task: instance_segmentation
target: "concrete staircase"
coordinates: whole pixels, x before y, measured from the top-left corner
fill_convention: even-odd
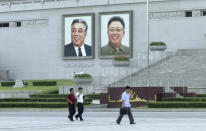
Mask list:
[[[206,93],[206,49],[180,49],[182,50],[178,50],[176,56],[154,65],[149,68],[149,75],[150,73],[149,82],[149,86],[162,86],[166,87],[165,91],[168,92],[174,92],[173,90],[168,87],[175,86],[186,86],[190,89],[187,91],[191,92],[190,91],[198,93]],[[110,85],[112,87],[122,87],[127,85],[135,87],[144,86],[148,85],[147,84],[147,70],[141,70],[120,80]]]
[[[127,76],[132,76],[132,75],[137,73],[138,72],[144,72],[147,68],[147,52],[140,52],[136,54],[134,58],[130,60],[130,62],[129,66],[114,66],[111,64],[108,66],[111,68],[103,68],[101,73],[100,74],[99,81],[97,82],[96,83],[97,86],[95,86],[95,93],[107,93],[107,87],[110,87],[114,85],[114,84],[117,85],[113,87],[121,87],[121,85],[119,85],[119,81],[123,80]],[[172,51],[164,52],[160,51],[156,52],[156,51],[150,53],[150,67],[152,67],[158,65],[163,62],[166,61],[172,57],[176,55],[176,52],[170,52]]]

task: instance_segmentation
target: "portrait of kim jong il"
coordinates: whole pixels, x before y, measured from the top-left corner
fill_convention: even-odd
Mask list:
[[[120,16],[122,15],[116,15],[106,16],[109,17],[107,24],[105,29],[107,29],[106,31],[107,41],[103,42],[105,40],[105,37],[103,37],[103,34],[101,35],[101,56],[113,56],[122,55],[131,56],[131,44],[132,44],[130,39],[131,39],[129,35],[131,35],[129,29],[130,31],[129,24],[130,26],[129,18],[129,14],[124,15],[126,16],[122,17]],[[124,19],[126,19],[126,23],[125,21]],[[102,33],[104,32],[100,32]]]

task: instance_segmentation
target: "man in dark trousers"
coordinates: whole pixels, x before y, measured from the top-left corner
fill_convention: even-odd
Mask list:
[[[82,116],[84,109],[83,103],[84,99],[83,91],[81,90],[83,90],[81,86],[80,88],[79,86],[78,93],[76,93],[77,101],[78,113],[79,114],[75,115],[75,117],[78,121],[78,118],[80,118],[80,121],[84,121],[83,120]]]
[[[75,110],[75,102],[74,89],[72,88],[70,88],[70,95],[69,93],[67,99],[69,106],[69,114],[68,119],[69,117],[70,121],[75,121],[73,119],[73,115],[74,115],[76,111]]]
[[[121,121],[123,116],[126,114],[128,114],[129,120],[130,120],[130,124],[137,124],[135,123],[134,123],[134,119],[131,112],[130,96],[130,88],[131,87],[127,86],[126,85],[125,90],[122,94],[121,96],[122,104],[122,108],[120,110],[120,114],[116,122],[118,124],[120,124]]]

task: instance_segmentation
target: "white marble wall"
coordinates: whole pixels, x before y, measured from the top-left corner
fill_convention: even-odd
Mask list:
[[[45,2],[44,4],[36,3],[30,3],[14,4],[9,7],[5,5],[0,5],[0,21],[15,21],[22,20],[24,21],[22,27],[0,28],[0,33],[1,37],[0,42],[0,69],[9,69],[11,79],[61,79],[72,78],[74,72],[78,72],[83,71],[92,74],[95,86],[103,86],[111,81],[119,79],[136,71],[146,66],[147,51],[146,28],[146,5],[145,0],[82,0],[69,0],[67,1]],[[99,32],[99,12],[110,11],[121,11],[124,10],[133,10],[133,56],[130,67],[113,67],[111,59],[100,59],[98,56]],[[61,55],[62,37],[62,33],[61,16],[64,14],[72,14],[85,13],[94,12],[95,14],[95,59],[81,60],[63,60]],[[204,25],[206,17],[183,18],[165,19],[152,19],[150,23],[151,30],[150,31],[151,41],[165,41],[168,45],[168,51],[175,51],[181,48],[204,48],[206,43],[205,38],[206,30]],[[154,2],[158,0],[154,0],[151,4],[151,12],[172,11],[182,10],[185,9],[206,8],[206,1],[200,0],[196,0],[186,1],[182,0],[178,1]],[[166,53],[151,53],[151,61],[155,61],[166,56]]]

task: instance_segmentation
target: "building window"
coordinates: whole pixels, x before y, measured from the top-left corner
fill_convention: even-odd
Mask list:
[[[0,27],[9,27],[9,23],[0,23]]]
[[[186,11],[185,13],[185,17],[192,17],[192,11]]]
[[[16,22],[16,27],[21,27],[21,22]]]
[[[12,22],[8,22],[0,23],[0,28],[7,27],[21,27],[21,22],[20,21],[14,22],[16,21],[10,21]]]
[[[202,12],[202,16],[206,16],[206,10],[203,10]]]

